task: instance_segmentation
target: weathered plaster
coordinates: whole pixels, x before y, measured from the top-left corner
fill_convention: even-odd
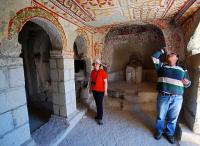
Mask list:
[[[184,60],[185,56],[185,51],[184,53],[185,48],[184,43],[183,35],[182,31],[180,27],[172,26],[174,25],[168,25],[170,26],[162,30],[164,35],[167,48],[169,53],[172,52],[178,53],[180,57],[180,60]]]

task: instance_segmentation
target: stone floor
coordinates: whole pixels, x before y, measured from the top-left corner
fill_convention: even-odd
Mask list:
[[[33,109],[29,110],[29,117],[30,129],[31,133],[32,133],[43,125],[48,122],[49,118],[51,117],[51,113],[45,112],[41,110],[37,109]]]
[[[137,111],[139,110],[130,112],[124,111],[117,108],[109,107],[105,105],[104,124],[103,126],[99,126],[93,118],[95,116],[95,112],[93,110],[89,110],[87,114],[68,135],[60,144],[59,146],[171,146],[165,138],[158,141],[153,138],[152,135],[154,123],[154,116],[148,113]],[[180,144],[178,143],[175,145],[188,146],[198,146],[191,143],[181,142]]]
[[[109,95],[112,97],[106,97],[104,101],[105,110],[104,113],[104,126],[99,126],[94,119],[95,113],[95,103],[90,101],[88,113],[68,135],[60,144],[60,146],[170,146],[169,142],[163,137],[162,139],[158,141],[153,138],[152,135],[154,128],[155,115],[156,115],[155,107],[157,92],[155,89],[156,88],[156,84],[143,83],[135,85],[124,82],[118,82],[109,84]],[[198,146],[190,142],[180,142],[175,145],[188,146]],[[122,90],[124,95],[122,101],[120,98],[120,93]]]
[[[104,121],[104,125],[102,126],[97,125],[97,124],[93,117],[95,116],[95,109],[96,107],[93,98],[89,98],[89,100],[85,101],[80,100],[81,104],[79,102],[78,105],[79,109],[84,109],[86,105],[88,109],[87,115],[82,118],[83,114],[77,114],[81,116],[76,116],[75,121],[67,122],[55,117],[50,118],[49,122],[43,125],[46,121],[47,122],[50,114],[44,116],[44,114],[39,110],[33,110],[29,111],[30,121],[30,129],[35,132],[31,134],[35,142],[38,146],[47,145],[57,145],[59,142],[59,146],[130,146],[170,146],[167,140],[163,137],[160,141],[156,141],[152,136],[153,130],[154,132],[155,109],[156,96],[155,85],[153,84],[144,83],[136,85],[121,82],[119,83],[115,83],[110,85],[109,89],[113,96],[111,97],[106,97],[104,101],[105,110]],[[175,145],[188,146],[199,146],[189,142],[185,142],[181,141]],[[123,91],[123,98],[118,97],[121,91]],[[76,126],[76,124],[80,119],[80,121]],[[85,103],[83,107],[83,102]],[[41,127],[39,126],[44,125]],[[35,131],[33,130],[38,129]]]
[[[48,122],[52,114],[52,110],[53,108],[51,103],[44,102],[38,101],[34,101],[36,102],[29,102],[27,103],[29,119],[30,131],[32,133],[43,125]]]

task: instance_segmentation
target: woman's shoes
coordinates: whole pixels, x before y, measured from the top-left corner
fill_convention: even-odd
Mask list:
[[[103,120],[100,120],[99,118],[98,123],[99,125],[103,125]]]
[[[103,125],[103,120],[98,118],[98,116],[95,116],[95,120],[97,120],[97,122],[99,125]]]

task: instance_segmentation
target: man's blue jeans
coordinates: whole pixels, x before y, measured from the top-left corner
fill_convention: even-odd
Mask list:
[[[157,132],[162,133],[165,127],[165,133],[170,136],[173,136],[176,128],[176,124],[182,105],[183,99],[182,95],[176,95],[168,96],[164,96],[159,93],[157,99],[157,111],[156,128]],[[166,120],[166,129],[165,126],[165,118]]]

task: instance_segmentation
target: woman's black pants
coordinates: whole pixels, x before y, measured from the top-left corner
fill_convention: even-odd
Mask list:
[[[93,92],[93,95],[95,100],[97,111],[97,119],[102,120],[103,116],[103,104],[104,92],[95,91],[91,91]]]

